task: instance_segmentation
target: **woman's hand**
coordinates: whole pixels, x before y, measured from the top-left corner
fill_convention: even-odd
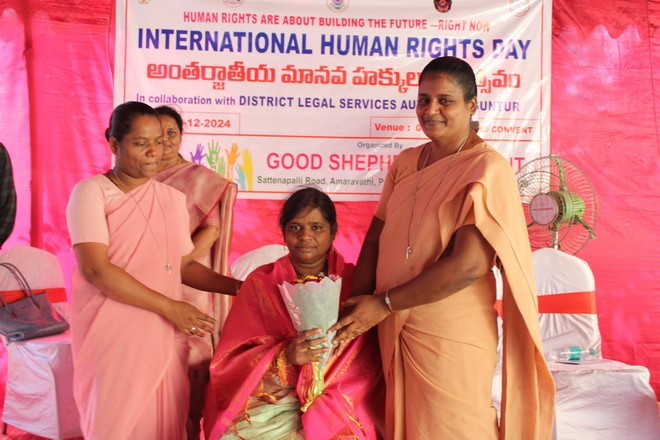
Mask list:
[[[333,331],[337,331],[332,343],[339,350],[350,340],[367,331],[390,315],[390,311],[384,301],[382,295],[358,295],[350,298],[343,303],[343,307],[347,310],[337,322],[328,329],[328,333]]]
[[[297,336],[293,338],[286,348],[286,356],[289,363],[296,365],[300,365],[311,362],[320,361],[325,353],[327,353],[330,349],[326,347],[314,348],[321,344],[326,343],[328,339],[326,335],[315,339],[310,339],[311,337],[322,333],[321,328],[315,328],[301,333]]]
[[[182,301],[173,301],[165,315],[176,327],[184,333],[191,336],[203,336],[207,333],[211,333],[215,322],[214,318],[206,315],[189,303]]]

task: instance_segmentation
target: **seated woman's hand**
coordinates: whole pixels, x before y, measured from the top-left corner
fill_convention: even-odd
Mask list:
[[[173,301],[169,310],[167,311],[166,316],[176,327],[187,335],[204,336],[205,332],[208,333],[212,332],[215,319],[205,314],[194,306],[184,301]]]
[[[323,332],[319,327],[302,332],[291,340],[286,349],[286,356],[288,361],[294,365],[302,365],[306,363],[318,361],[322,360],[323,354],[329,351],[328,347],[312,348],[324,343],[328,340],[327,336],[322,336],[315,339],[309,339]]]
[[[383,300],[381,295],[360,295],[352,297],[345,301],[342,305],[344,309],[340,314],[341,318],[332,326],[328,329],[328,333],[333,331],[337,331],[332,343],[339,350],[350,340],[367,331],[371,328],[379,323],[388,316],[390,312]]]

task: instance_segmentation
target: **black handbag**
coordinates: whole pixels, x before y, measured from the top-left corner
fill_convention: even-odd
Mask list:
[[[9,342],[19,341],[62,333],[68,329],[69,325],[52,306],[44,293],[34,294],[20,270],[12,264],[7,262],[0,262],[0,265],[11,272],[27,296],[11,303],[6,302],[4,295],[0,291],[0,301],[3,305],[0,309],[0,334],[4,335]]]

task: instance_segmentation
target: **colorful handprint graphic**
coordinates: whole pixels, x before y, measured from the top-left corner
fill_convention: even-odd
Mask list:
[[[246,189],[251,192],[253,188],[253,168],[252,157],[251,153],[249,149],[244,149],[241,154],[242,156],[242,163],[239,167],[245,178],[247,185]]]
[[[207,155],[203,153],[204,146],[200,143],[198,143],[196,147],[196,150],[194,154],[191,151],[190,153],[192,163],[201,164],[202,160],[202,159]]]
[[[222,148],[218,140],[212,138],[207,145],[208,149],[205,153],[202,143],[197,144],[196,152],[190,154],[192,162],[196,163],[201,165],[204,157],[209,168],[229,180],[236,182],[240,190],[247,191],[252,191],[253,187],[253,179],[254,171],[252,155],[249,149],[240,149],[238,143],[232,143],[231,148],[224,150],[225,154],[221,155]]]
[[[230,151],[226,149],[225,150],[227,157],[227,173],[225,177],[230,180],[233,180],[234,170],[236,161],[239,156],[238,148],[238,144],[233,143]]]
[[[209,150],[206,156],[207,162],[210,169],[217,172],[218,170],[218,163],[220,148],[219,143],[213,139],[208,143]]]

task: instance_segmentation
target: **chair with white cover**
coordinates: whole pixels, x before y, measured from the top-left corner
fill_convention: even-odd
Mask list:
[[[255,269],[263,265],[271,263],[288,254],[288,248],[281,244],[268,244],[247,252],[235,260],[231,267],[231,273],[236,279],[243,280]]]
[[[594,359],[576,364],[548,362],[556,387],[555,426],[552,440],[639,440],[660,439],[660,422],[655,394],[649,383],[650,375],[646,367],[629,365],[613,360],[601,359],[601,339],[596,312],[595,283],[592,271],[584,260],[552,248],[542,248],[532,253],[534,274],[538,297],[540,329],[544,352],[556,351],[567,346],[578,346],[596,351]],[[493,402],[498,411],[501,400],[501,368],[499,364],[493,382]],[[498,286],[500,282],[499,272],[494,269]],[[498,300],[501,300],[501,289],[498,287]],[[501,341],[501,318],[497,318],[500,323],[500,345]]]
[[[552,248],[537,249],[532,253],[535,280],[539,299],[539,315],[544,351],[555,351],[563,346],[574,345],[595,350],[596,360],[573,364],[548,362],[556,385],[556,439],[561,440],[595,439],[602,440],[637,440],[660,439],[660,422],[656,396],[649,383],[650,374],[646,367],[629,365],[618,361],[601,359],[601,339],[596,311],[595,283],[593,273],[585,261],[577,257]]]
[[[602,359],[601,338],[596,311],[595,279],[591,270],[585,260],[552,248],[543,248],[533,252],[532,259],[538,298],[541,335],[546,352],[560,349],[568,344],[594,350],[596,359]]]
[[[9,343],[5,342],[8,360],[6,392],[2,419],[4,423],[26,432],[46,438],[57,440],[81,436],[78,411],[73,396],[73,365],[71,351],[70,335],[68,331],[62,334],[28,340]],[[66,318],[65,286],[61,268],[56,256],[48,252],[28,246],[16,246],[0,253],[0,261],[12,263],[20,270],[35,293],[43,291],[61,315]],[[4,292],[21,289],[11,273],[3,271],[0,275],[0,289]]]

